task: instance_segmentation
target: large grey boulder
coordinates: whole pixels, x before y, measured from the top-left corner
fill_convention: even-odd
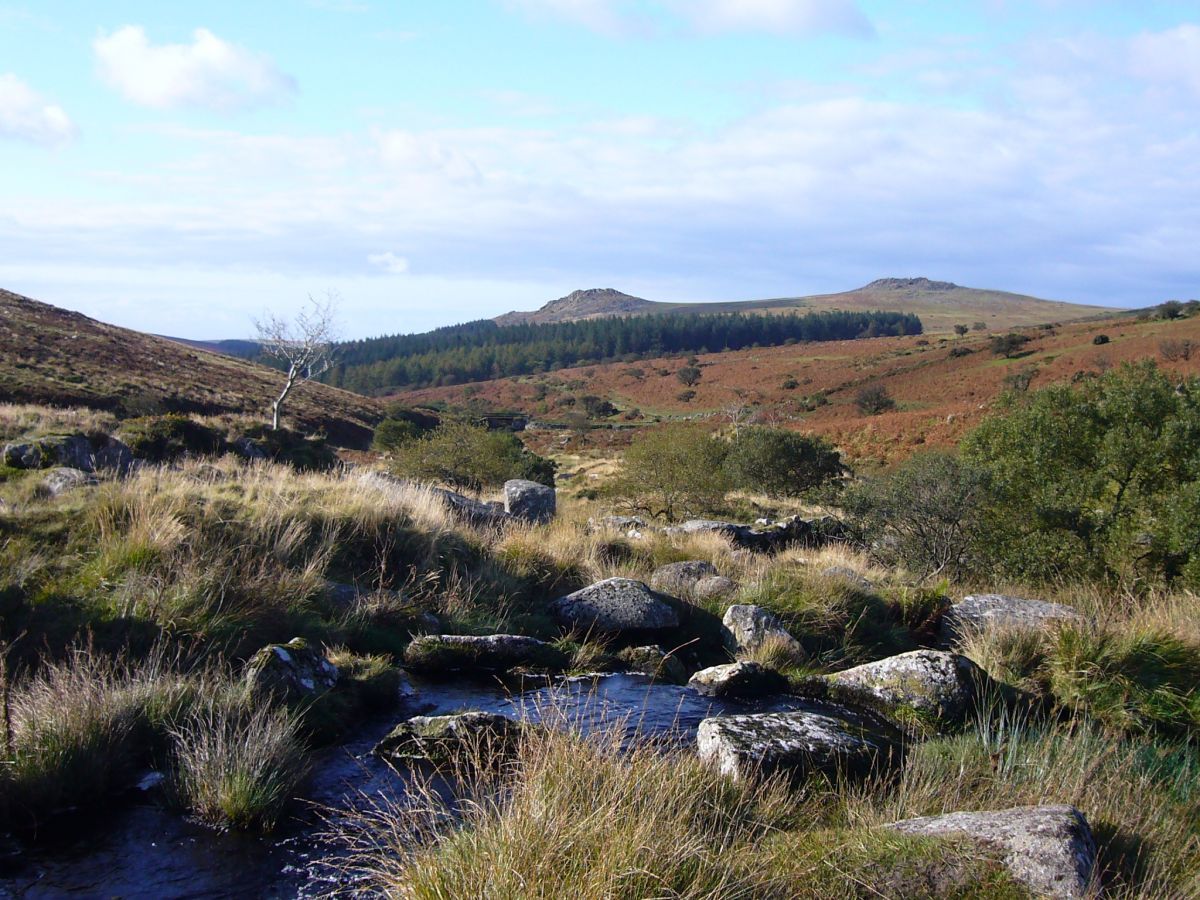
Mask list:
[[[83,434],[53,435],[22,442],[6,444],[3,453],[4,464],[12,468],[35,469],[57,465],[89,472],[93,470],[92,445]]]
[[[811,773],[842,774],[860,774],[898,754],[900,746],[895,735],[866,721],[831,708],[827,714],[807,710],[711,717],[701,722],[697,736],[699,756],[724,774],[739,780],[782,772],[801,779]]]
[[[133,468],[134,460],[131,449],[123,442],[116,437],[108,436],[102,436],[93,442],[91,460],[96,470],[112,471],[120,475],[125,475]]]
[[[529,636],[504,634],[481,636],[455,635],[425,635],[413,639],[405,649],[404,660],[409,669],[422,673],[442,675],[456,672],[475,673],[502,673],[516,668],[563,669],[569,662],[567,655],[550,644]]]
[[[752,652],[769,639],[792,649],[798,658],[803,658],[804,654],[801,645],[787,630],[776,616],[762,607],[751,604],[734,604],[727,609],[722,620],[724,628],[724,640],[727,648],[734,654]]]
[[[545,523],[551,521],[556,513],[556,493],[554,488],[529,480],[516,479],[507,481],[504,485],[504,510],[511,516],[524,521],[536,523]]]
[[[739,662],[711,667],[695,672],[687,683],[700,694],[726,699],[751,699],[782,692],[788,688],[787,679],[779,673],[756,662]]]
[[[264,698],[271,695],[290,701],[302,700],[330,690],[336,685],[339,675],[337,667],[327,660],[322,652],[311,646],[304,638],[295,638],[285,644],[272,644],[260,649],[247,663],[244,676],[252,692]]]
[[[967,596],[947,610],[942,619],[941,628],[943,639],[950,640],[962,637],[973,632],[991,629],[996,627],[1014,629],[1040,629],[1063,623],[1083,623],[1084,617],[1074,608],[1061,604],[1000,594],[981,594]]]
[[[42,483],[47,492],[52,496],[59,496],[80,487],[96,484],[96,478],[91,474],[76,468],[64,467],[57,467],[49,471],[44,478]]]
[[[630,671],[643,673],[657,680],[677,684],[685,684],[688,679],[684,666],[675,655],[669,654],[657,645],[626,648],[618,654],[618,659],[627,666]]]
[[[582,630],[609,633],[656,631],[675,628],[679,625],[678,611],[673,606],[643,583],[632,579],[616,577],[604,580],[557,599],[550,606],[551,613],[561,624]]]
[[[907,834],[927,836],[945,836],[976,842],[1000,852],[1005,866],[1013,877],[1037,896],[1070,900],[1092,896],[1096,845],[1090,828],[1082,813],[1068,805],[1021,807],[997,811],[957,812],[944,815],[911,819],[891,824],[887,827]]]
[[[827,676],[831,684],[859,692],[889,707],[909,709],[940,724],[960,724],[973,710],[978,693],[986,678],[982,670],[970,660],[958,654],[937,650],[921,649],[865,664]]]
[[[493,762],[509,755],[528,726],[498,714],[478,711],[470,711],[456,714],[436,716],[417,716],[400,723],[374,747],[373,753],[389,761],[428,760],[438,764],[461,762]]]
[[[673,596],[689,596],[698,582],[703,578],[720,575],[718,571],[711,563],[701,560],[692,560],[667,564],[657,569],[652,573],[649,584],[655,590]]]

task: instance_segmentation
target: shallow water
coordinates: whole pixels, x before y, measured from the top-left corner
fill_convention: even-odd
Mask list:
[[[651,682],[643,676],[619,674],[566,680],[554,686],[515,691],[495,682],[417,683],[418,696],[408,709],[365,724],[345,743],[322,754],[304,791],[305,803],[295,804],[288,819],[268,838],[221,833],[192,823],[159,805],[151,794],[141,795],[101,813],[78,818],[72,828],[7,855],[0,863],[0,897],[43,898],[271,898],[313,897],[332,887],[318,859],[326,853],[317,836],[322,826],[316,809],[343,810],[370,799],[399,798],[405,791],[405,776],[373,757],[369,751],[397,721],[416,713],[441,714],[470,708],[534,720],[567,718],[586,731],[614,723],[624,729],[626,741],[691,742],[702,719],[722,713],[807,708],[812,705],[796,698],[776,698],[766,703],[736,703],[703,697],[690,688]]]

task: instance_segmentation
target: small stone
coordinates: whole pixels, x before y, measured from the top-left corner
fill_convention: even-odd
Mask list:
[[[707,668],[694,673],[687,683],[702,695],[732,699],[745,699],[756,698],[785,691],[789,683],[783,675],[756,662],[737,662]]]
[[[683,665],[675,655],[666,653],[660,646],[653,645],[648,646],[625,648],[617,656],[631,671],[644,673],[657,680],[675,684],[683,684],[687,682],[687,675]]]
[[[1024,885],[1036,896],[1074,900],[1090,897],[1097,849],[1089,824],[1080,811],[1069,805],[1045,805],[1013,808],[999,811],[959,812],[896,822],[886,827],[908,834],[952,837],[975,842],[999,851],[1003,854],[1003,863],[1014,879]]]
[[[42,485],[51,496],[59,496],[80,487],[97,484],[96,478],[92,475],[79,469],[66,467],[58,467],[49,471],[43,480]]]
[[[329,690],[336,685],[339,675],[338,669],[324,657],[323,653],[313,648],[302,638],[295,638],[285,644],[273,644],[262,648],[247,662],[245,677],[252,692],[264,696],[273,694],[290,701],[306,699]]]
[[[698,581],[703,578],[719,575],[718,571],[711,563],[701,560],[694,560],[668,564],[660,567],[651,575],[650,582],[651,588],[662,593],[678,597],[689,596]]]
[[[693,599],[699,601],[709,601],[726,599],[735,594],[739,588],[738,583],[727,577],[719,575],[713,575],[699,579],[692,588],[691,593]]]
[[[376,755],[393,762],[413,760],[428,760],[438,765],[459,762],[493,762],[507,756],[515,749],[526,726],[517,721],[495,713],[470,711],[456,714],[436,716],[417,716],[400,723],[373,748]]]

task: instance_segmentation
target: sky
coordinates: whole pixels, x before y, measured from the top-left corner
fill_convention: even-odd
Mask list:
[[[209,0],[203,4],[154,0],[0,0],[0,287],[140,330],[198,339],[249,336],[254,315],[295,311],[311,296],[337,295],[344,337],[410,332],[542,305],[575,289],[605,286],[663,302],[752,299],[846,290],[880,277],[920,276],[1077,302],[1133,307],[1200,296],[1200,0],[497,0]]]

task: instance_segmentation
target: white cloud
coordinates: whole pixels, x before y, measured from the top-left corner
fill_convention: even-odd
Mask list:
[[[410,264],[407,258],[399,256],[390,251],[371,254],[367,257],[369,263],[381,269],[389,274],[399,275],[408,273]]]
[[[45,145],[57,145],[67,142],[75,136],[76,128],[61,106],[48,102],[14,74],[0,74],[0,138],[12,138]]]
[[[1200,97],[1200,26],[1193,24],[1183,24],[1178,27],[1161,32],[1141,34],[1133,40],[1131,47],[1131,63],[1134,74],[1141,78],[1168,86],[1182,86]]]
[[[226,41],[204,28],[195,29],[191,44],[151,45],[142,26],[127,25],[110,34],[101,34],[92,42],[101,76],[128,99],[140,105],[158,109],[189,107],[229,110],[277,102],[295,90],[295,80],[279,70],[270,58]]]
[[[635,20],[635,15],[628,0],[504,0],[506,5],[534,17],[550,17],[578,24],[597,32],[609,34],[616,34],[628,31]]]
[[[733,31],[759,31],[784,34],[843,33],[861,35],[873,33],[872,25],[853,0],[671,0],[670,7],[690,21],[698,30],[709,33]]]

